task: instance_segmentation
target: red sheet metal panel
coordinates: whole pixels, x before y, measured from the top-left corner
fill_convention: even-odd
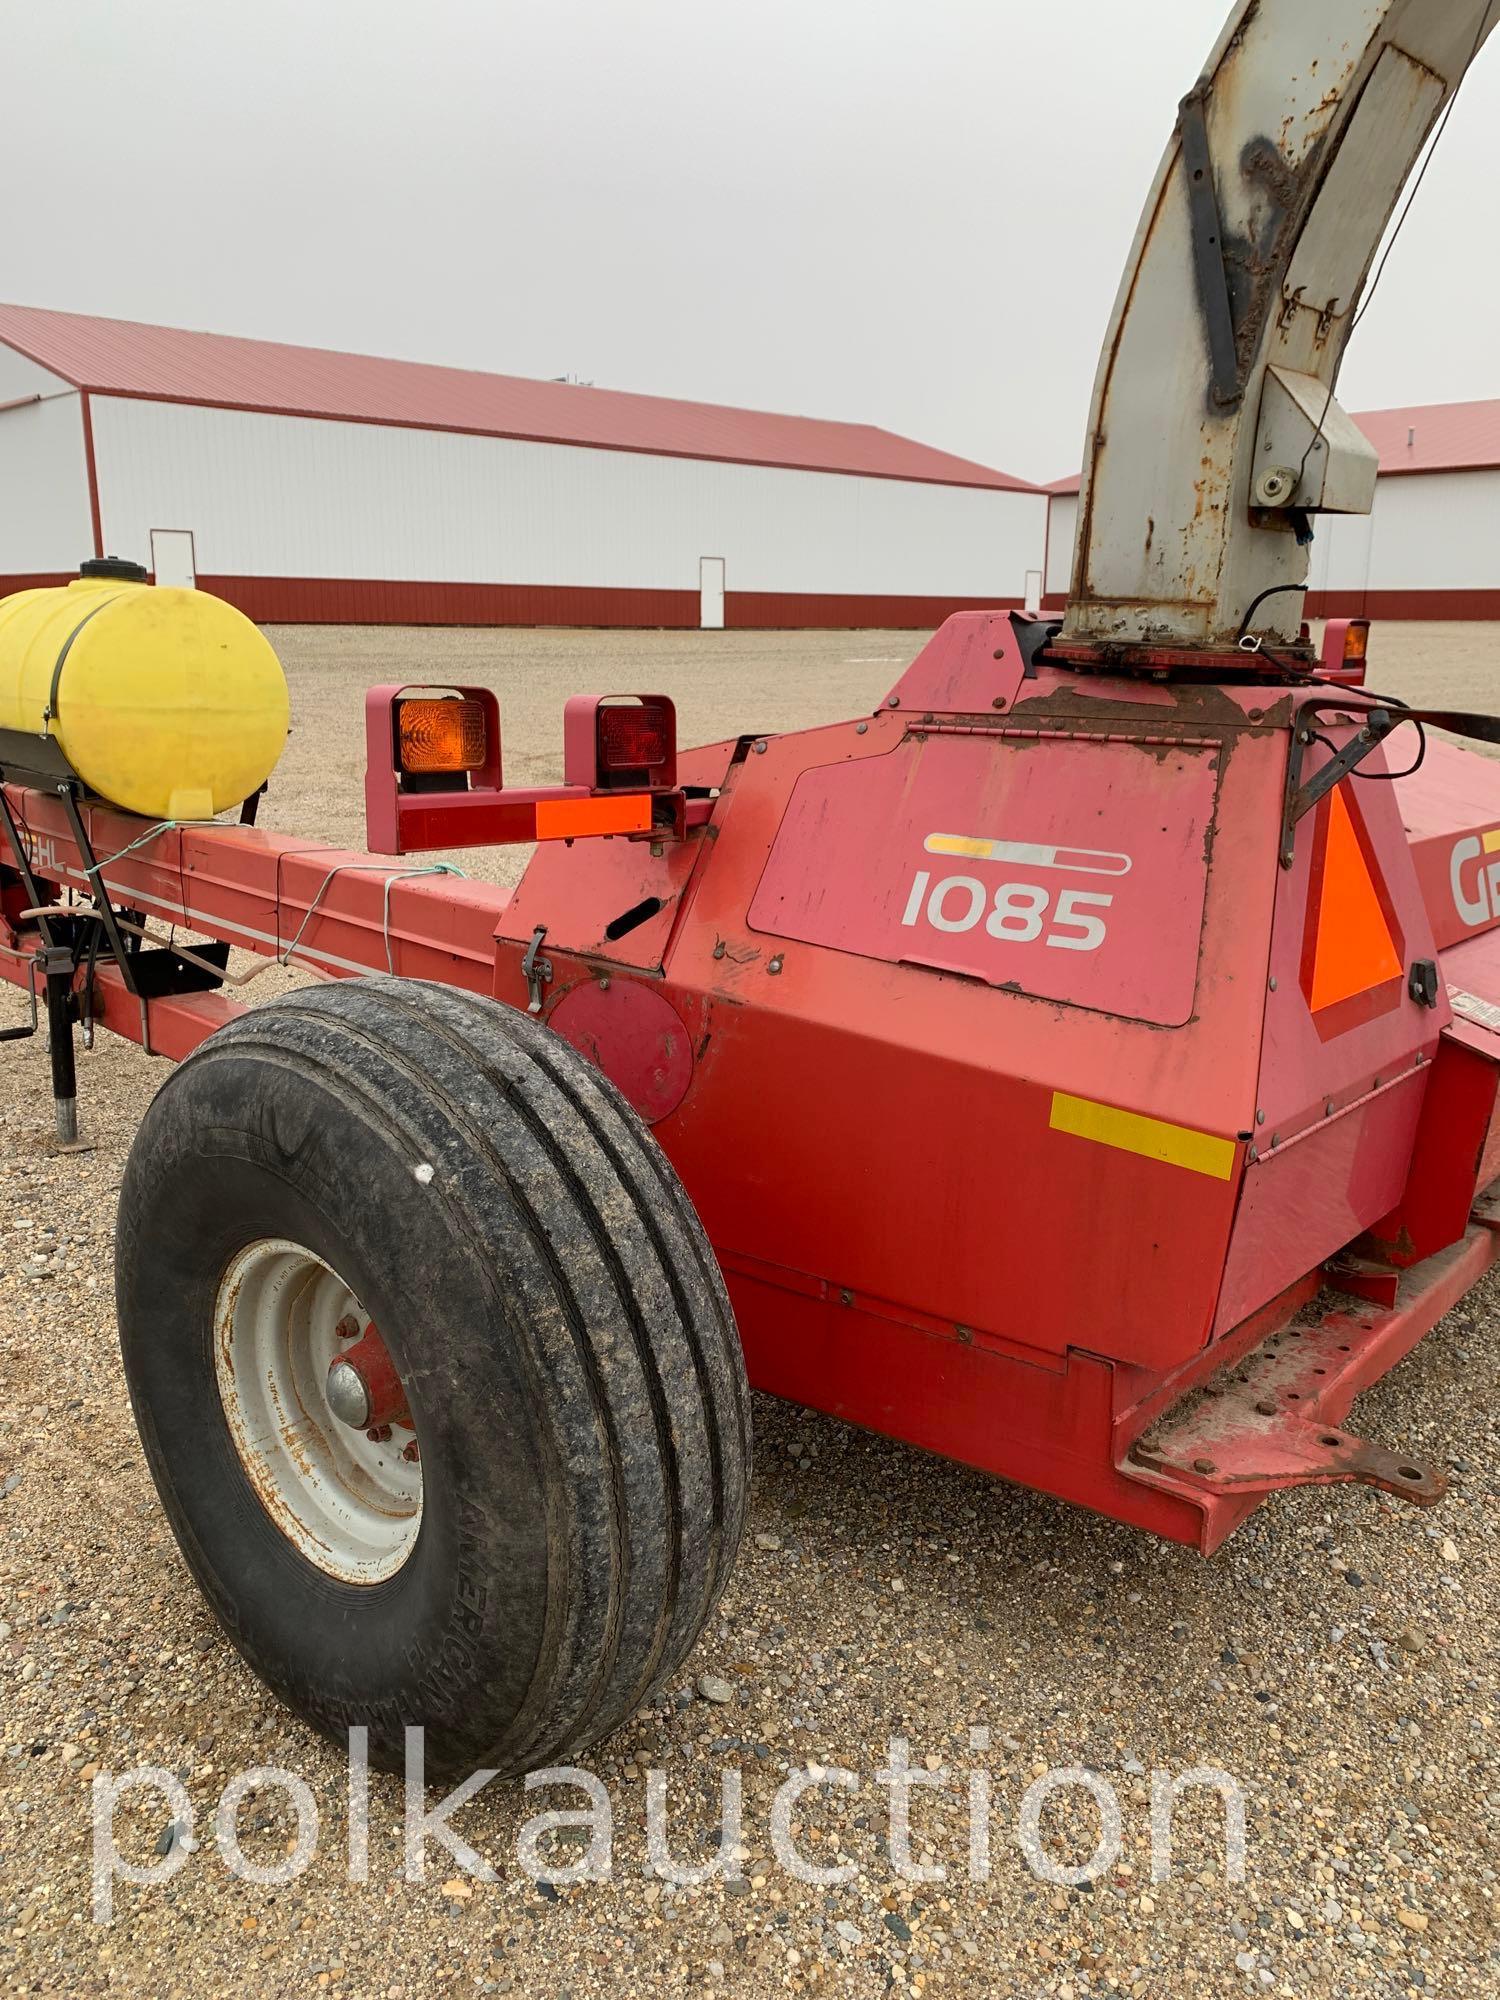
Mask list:
[[[916,725],[885,757],[813,768],[799,778],[748,915],[751,928],[884,960],[957,973],[1017,992],[1165,1026],[1182,1025],[1192,1014],[1218,764],[1216,744],[1042,739],[1033,734],[941,734]]]
[[[1272,895],[1285,730],[1252,723],[1241,705],[1191,689],[1092,687],[1041,674],[1010,720],[1030,731],[1031,748],[976,746],[991,756],[1044,760],[1043,730],[1062,721],[1080,732],[1067,755],[1109,757],[1108,735],[1202,736],[1190,758],[1223,756],[1220,820],[1205,899],[1203,835],[1170,857],[1181,895],[1203,901],[1203,946],[1193,1020],[1173,1031],[752,927],[746,917],[804,772],[887,760],[921,721],[886,708],[870,720],[769,741],[732,768],[713,822],[712,858],[699,866],[666,953],[663,990],[688,1025],[696,1066],[681,1106],[655,1128],[690,1189],[721,1257],[755,1260],[758,1289],[817,1301],[794,1309],[805,1318],[865,1309],[893,1328],[891,1341],[921,1343],[924,1329],[1025,1354],[1043,1367],[1083,1339],[1096,1351],[1166,1368],[1201,1349],[1211,1325],[1243,1148],[1236,1136],[1252,1117]],[[599,913],[618,908],[619,871],[596,850],[553,862],[527,916],[597,938]],[[1060,817],[1055,845],[1088,848],[1093,791],[1072,782],[1057,786],[1078,821],[1071,841]],[[551,950],[549,1009],[601,964]],[[782,1352],[770,1307],[744,1327],[753,1380],[771,1379],[781,1362],[757,1357],[761,1325]],[[515,948],[496,962],[497,994],[525,1004]],[[1050,957],[1075,964],[1090,954],[1051,949]],[[1170,912],[1169,888],[1157,884],[1159,914]],[[1002,880],[987,858],[964,864]]]
[[[887,697],[886,706],[907,712],[966,713],[987,717],[1007,709],[1016,698],[1026,674],[1014,619],[999,606],[949,617],[908,666]]]
[[[263,624],[340,623],[451,626],[516,625],[684,629],[698,629],[701,599],[697,590],[399,580],[202,574],[197,583]],[[1019,605],[1019,600],[947,598],[907,594],[748,592],[729,590],[724,603],[727,629],[930,629],[955,612]],[[0,579],[0,592],[71,580],[67,574],[54,577]]]
[[[1454,1015],[1448,1032],[1490,1059],[1500,1062],[1500,929],[1493,926],[1460,940],[1442,953],[1440,967]]]
[[[1268,969],[1264,1036],[1254,1124],[1254,1153],[1245,1178],[1215,1321],[1216,1335],[1230,1328],[1287,1282],[1341,1249],[1396,1208],[1408,1183],[1422,1104],[1449,1006],[1424,1007],[1408,992],[1407,975],[1413,962],[1438,956],[1428,913],[1412,862],[1395,785],[1350,777],[1297,822],[1293,867],[1279,869]],[[1341,933],[1326,970],[1320,959],[1320,937],[1327,927]],[[1337,748],[1351,732],[1324,714],[1319,724]],[[1327,750],[1312,747],[1303,777],[1314,775]],[[1332,843],[1342,837],[1342,857],[1335,869]]]
[[[1500,918],[1500,762],[1430,733],[1421,768],[1396,784],[1395,789],[1427,911],[1439,947],[1445,949],[1489,930]],[[1499,980],[1493,993],[1500,998]]]
[[[1463,622],[1486,622],[1500,619],[1500,587],[1460,587],[1456,588],[1410,588],[1338,589],[1309,592],[1304,601],[1304,615],[1309,618],[1360,617],[1375,619]]]
[[[1405,972],[1416,959],[1436,959],[1437,951],[1423,898],[1414,875],[1393,785],[1345,779],[1342,787],[1350,814],[1357,817],[1373,873],[1400,948],[1399,970],[1342,1004],[1313,1012],[1308,956],[1323,910],[1316,864],[1328,822],[1327,806],[1308,812],[1297,825],[1294,867],[1278,870],[1276,916],[1271,938],[1264,1047],[1256,1109],[1257,1147],[1263,1152],[1325,1122],[1331,1114],[1415,1064],[1419,1055],[1430,1062],[1449,1012],[1445,1000],[1429,1011],[1406,991]],[[1351,731],[1333,726],[1329,738],[1342,745]],[[1318,764],[1310,759],[1304,775],[1312,776]],[[1320,1254],[1329,1254],[1343,1239],[1336,1239]]]
[[[1374,1223],[1358,1250],[1398,1269],[1409,1267],[1454,1242],[1463,1234],[1477,1195],[1500,1173],[1500,1134],[1497,1130],[1497,1082],[1500,1078],[1500,1037],[1484,1029],[1474,1030],[1457,1017],[1442,1037],[1428,1080],[1412,1151],[1409,1178],[1394,1209]],[[1491,1045],[1483,1050],[1473,1044],[1481,1040]]]
[[[725,1275],[756,1387],[1046,1492],[1208,1553],[1253,1508],[1257,1499],[1224,1500],[1152,1489],[1117,1466],[1114,1399],[1122,1372],[1092,1354],[1074,1352],[1059,1369],[1038,1366],[951,1331],[915,1330],[817,1283],[797,1292],[731,1255],[724,1259]]]
[[[338,623],[452,626],[506,625],[697,628],[700,596],[696,590],[660,590],[626,587],[540,586],[467,582],[200,574],[198,584],[262,624]]]
[[[1347,1244],[1396,1206],[1406,1185],[1427,1078],[1427,1067],[1403,1076],[1287,1144],[1264,1153],[1246,1170],[1214,1323],[1215,1336],[1228,1331],[1285,1286]]]

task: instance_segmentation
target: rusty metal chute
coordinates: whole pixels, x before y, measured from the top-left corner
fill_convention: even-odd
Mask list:
[[[1310,520],[1318,512],[1368,512],[1373,494],[1375,455],[1332,394],[1372,261],[1414,164],[1498,14],[1492,0],[1240,0],[1188,97],[1145,206],[1109,324],[1090,409],[1070,601],[1062,637],[1065,648],[1233,647],[1252,614],[1256,633],[1289,640],[1298,632]]]

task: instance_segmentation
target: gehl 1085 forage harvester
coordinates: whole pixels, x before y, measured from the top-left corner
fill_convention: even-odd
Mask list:
[[[951,617],[869,717],[681,750],[666,697],[581,696],[566,704],[562,785],[507,785],[497,700],[485,688],[373,688],[367,702],[369,856],[258,830],[253,808],[285,738],[287,688],[268,641],[231,607],[111,561],[0,605],[0,966],[47,1030],[61,1140],[76,1136],[75,1034],[101,1026],[176,1061],[139,1128],[120,1195],[116,1286],[126,1374],[147,1458],[187,1562],[237,1648],[281,1697],[330,1732],[365,1724],[377,1762],[400,1760],[403,1724],[425,1724],[430,1769],[517,1771],[568,1759],[625,1720],[686,1657],[726,1581],[746,1511],[749,1383],[1210,1552],[1276,1488],[1356,1479],[1430,1505],[1442,1473],[1347,1429],[1351,1406],[1491,1265],[1500,1157],[1500,764],[1450,738],[1500,739],[1493,719],[1409,709],[1364,685],[1361,626],[1332,623],[1318,652],[1301,624],[1308,544],[1321,514],[1369,511],[1376,463],[1333,388],[1382,233],[1496,12],[1486,0],[1240,0],[1181,109],[1120,283],[1093,394],[1070,597],[1060,622],[1000,611]],[[537,843],[511,893],[399,858],[492,842]],[[326,977],[261,1006],[239,999],[232,947]]]

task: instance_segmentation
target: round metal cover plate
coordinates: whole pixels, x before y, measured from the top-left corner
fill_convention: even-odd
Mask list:
[[[649,1125],[664,1119],[682,1102],[692,1078],[693,1060],[687,1029],[674,1008],[660,993],[641,983],[610,978],[607,984],[592,979],[567,991],[548,1015],[548,1025],[612,1080]]]

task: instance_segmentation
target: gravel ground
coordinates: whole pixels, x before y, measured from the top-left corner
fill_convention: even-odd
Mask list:
[[[110,1285],[114,1202],[131,1134],[162,1070],[128,1045],[105,1041],[80,1061],[88,1156],[55,1155],[42,1045],[0,1050],[0,1659],[7,1679],[0,1758],[0,1984],[6,1992],[355,1995],[847,1992],[1034,1995],[1487,1995],[1500,1991],[1495,1915],[1500,1422],[1494,1337],[1500,1290],[1487,1280],[1358,1409],[1361,1429],[1451,1467],[1452,1494],[1425,1514],[1349,1489],[1283,1494],[1261,1510],[1212,1561],[760,1397],[752,1528],[721,1613],[663,1701],[589,1758],[614,1807],[614,1877],[555,1889],[522,1872],[517,1833],[532,1813],[582,1796],[493,1784],[454,1817],[499,1880],[471,1883],[435,1841],[422,1884],[403,1876],[399,1781],[371,1781],[368,1882],[346,1879],[347,1783],[342,1758],[268,1698],[212,1623],[180,1561],[139,1455],[119,1371]],[[298,730],[269,802],[268,823],[359,844],[360,688],[374,678],[487,678],[502,689],[514,777],[557,769],[562,695],[581,687],[661,686],[680,700],[685,737],[819,720],[873,704],[915,648],[911,636],[328,632],[291,629],[275,635],[292,677]],[[231,1875],[214,1847],[213,1810],[233,1774],[268,1764],[299,1774],[319,1812],[322,1840],[307,1871],[280,1886]],[[1092,1886],[1040,1880],[1016,1843],[1021,1797],[1040,1772],[1073,1765],[1101,1774],[1120,1801],[1120,1856]],[[1500,659],[1494,629],[1407,626],[1378,634],[1375,684],[1482,705]],[[91,1780],[160,1765],[185,1786],[194,1824],[151,1788],[123,1795],[114,1821],[122,1854],[155,1865],[173,1845],[181,1866],[164,1886],[117,1886],[110,1926],[90,1914]],[[673,1851],[681,1861],[709,1858],[723,1766],[743,1771],[743,1879],[674,1889],[649,1869],[643,1825],[647,1768],[667,1772]],[[1244,1880],[1226,1880],[1222,1809],[1209,1792],[1189,1792],[1177,1810],[1173,1872],[1151,1881],[1151,1778],[1203,1765],[1229,1773],[1249,1802]],[[859,1789],[808,1791],[794,1819],[807,1858],[856,1871],[840,1885],[795,1880],[773,1862],[770,1802],[791,1768],[851,1769]],[[900,1880],[885,1849],[888,1789],[874,1781],[897,1735],[936,1784],[914,1793],[912,1859],[945,1879]],[[297,1829],[285,1792],[266,1786],[239,1811],[244,1855],[268,1867],[284,1859]],[[1057,1859],[1082,1864],[1098,1836],[1097,1809],[1077,1786],[1054,1799],[1043,1824]],[[989,1772],[995,1814],[989,1879],[972,1879],[968,1773]],[[514,873],[511,854],[476,857],[476,873]],[[0,1026],[22,1018],[7,988]]]

